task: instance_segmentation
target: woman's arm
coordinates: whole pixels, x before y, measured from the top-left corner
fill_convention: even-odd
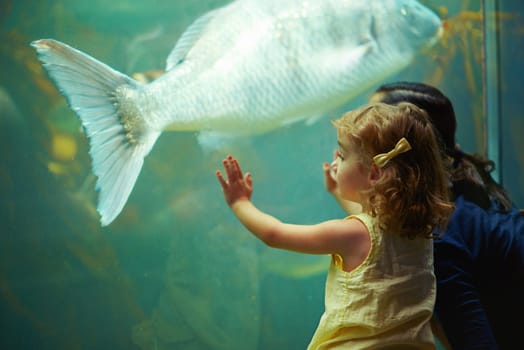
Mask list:
[[[454,349],[498,349],[497,343],[484,307],[474,278],[470,272],[473,268],[470,259],[470,253],[465,247],[439,240],[434,242],[435,266],[435,273],[437,280],[437,295],[435,311],[446,335],[447,339]]]

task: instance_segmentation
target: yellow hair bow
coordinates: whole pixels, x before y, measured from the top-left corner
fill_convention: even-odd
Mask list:
[[[386,153],[377,154],[373,158],[374,163],[381,168],[385,166],[389,160],[400,154],[408,151],[412,148],[408,141],[404,137],[400,139],[392,150]]]

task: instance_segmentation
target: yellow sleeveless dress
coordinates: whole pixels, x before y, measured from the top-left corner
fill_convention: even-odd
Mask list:
[[[359,214],[347,218],[355,218],[364,223],[370,232],[371,244],[370,253],[363,263],[351,272],[342,271],[342,258],[338,255],[333,255],[326,281],[325,310],[307,350],[342,349],[360,350],[365,349],[435,349],[434,339],[430,326],[430,320],[434,305],[436,292],[435,279],[433,271],[433,249],[432,240],[423,238],[411,240],[405,237],[383,233],[375,225],[375,220],[367,214]]]

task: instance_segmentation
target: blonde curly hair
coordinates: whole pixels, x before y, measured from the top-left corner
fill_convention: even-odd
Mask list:
[[[445,229],[453,208],[450,198],[448,180],[433,127],[425,111],[410,103],[400,103],[396,105],[389,105],[382,103],[373,103],[348,112],[333,123],[339,132],[339,137],[348,137],[349,144],[360,154],[360,160],[364,166],[374,166],[372,158],[377,154],[389,152],[402,137],[406,138],[413,149],[396,156],[382,168],[381,175],[373,187],[361,193],[366,202],[361,203],[369,214],[377,218],[382,231],[404,235],[410,238],[421,237],[431,238]]]

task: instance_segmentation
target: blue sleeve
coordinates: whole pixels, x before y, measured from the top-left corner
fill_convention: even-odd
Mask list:
[[[512,349],[515,337],[520,336],[522,329],[512,320],[519,319],[524,313],[524,240],[524,217],[516,210],[504,213],[495,209],[484,210],[460,197],[455,202],[455,209],[444,235],[434,241],[434,263],[437,282],[437,296],[435,310],[449,341],[454,349],[468,350],[473,349]]]
[[[437,296],[435,312],[453,349],[469,350],[474,349],[498,349],[497,343],[493,333],[486,313],[481,302],[479,292],[472,273],[473,269],[472,265],[473,261],[467,249],[462,245],[447,241],[435,242],[435,272],[437,279]]]

